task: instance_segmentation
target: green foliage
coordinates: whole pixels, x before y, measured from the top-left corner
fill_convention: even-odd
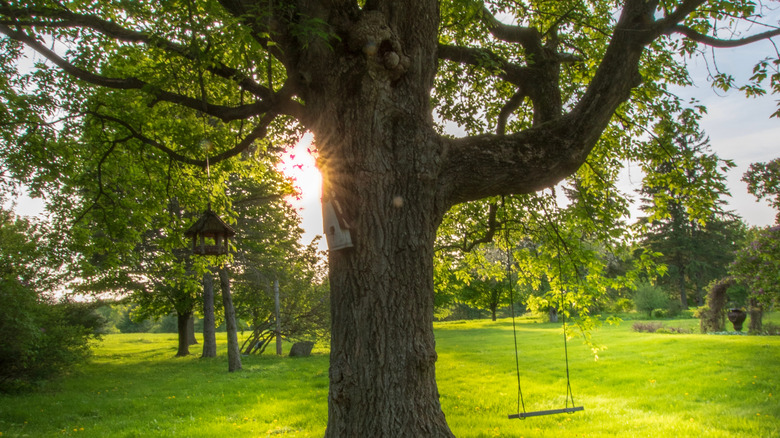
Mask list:
[[[744,233],[744,226],[738,218],[723,210],[723,197],[728,196],[725,173],[735,164],[709,152],[709,142],[696,129],[695,124],[687,127],[688,119],[683,117],[680,124],[668,122],[658,134],[657,141],[663,153],[643,164],[646,174],[641,192],[644,196],[642,210],[647,215],[639,220],[636,226],[643,237],[642,250],[660,254],[658,261],[666,264],[668,268],[666,275],[659,278],[658,283],[677,294],[683,307],[687,307],[691,298],[695,303],[703,299],[705,285],[711,281],[725,276],[737,243]]]
[[[60,374],[85,358],[89,352],[89,343],[101,330],[104,320],[94,310],[94,305],[55,300],[50,298],[53,289],[59,282],[57,257],[48,243],[46,229],[42,224],[14,217],[10,212],[0,209],[0,304],[0,339],[4,339],[0,346],[0,391],[21,389],[41,380]]]
[[[652,316],[653,311],[657,309],[665,309],[669,303],[669,298],[661,287],[649,284],[650,283],[642,283],[637,288],[634,294],[634,305],[637,310],[647,312],[648,316]]]
[[[732,275],[748,288],[751,297],[766,308],[776,305],[780,299],[780,225],[757,230],[753,233],[754,237],[737,252],[736,259],[730,268]]]
[[[90,340],[96,338],[101,330],[103,321],[91,306],[69,302],[54,303],[40,300],[35,292],[23,287],[15,287],[3,281],[0,284],[0,297],[6,305],[0,314],[0,336],[4,338],[0,351],[0,391],[22,390],[39,381],[57,376],[83,361],[90,355]]]
[[[613,313],[625,313],[630,311],[634,309],[634,304],[631,299],[627,298],[620,298],[614,302],[611,307],[610,312]]]
[[[780,157],[765,163],[764,162],[752,163],[743,176],[742,181],[748,184],[748,192],[756,197],[758,200],[767,199],[772,207],[778,210],[776,222],[780,223]]]

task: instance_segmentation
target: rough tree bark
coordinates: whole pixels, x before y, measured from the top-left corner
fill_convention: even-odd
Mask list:
[[[242,367],[239,345],[237,338],[237,327],[234,307],[232,301],[229,276],[227,267],[224,266],[219,268],[218,272],[220,281],[227,333],[228,347],[228,352],[229,372],[240,370]]]
[[[204,316],[203,321],[204,325],[203,330],[203,349],[201,357],[217,357],[215,321],[214,308],[214,296],[213,277],[211,272],[205,272],[203,279],[204,290],[203,301],[203,307]]]

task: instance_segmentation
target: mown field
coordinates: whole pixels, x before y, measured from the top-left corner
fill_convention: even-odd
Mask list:
[[[457,437],[780,437],[780,337],[638,333],[631,330],[633,320],[593,331],[594,342],[607,347],[596,356],[579,338],[568,343],[572,388],[576,403],[586,408],[582,412],[516,420],[506,418],[517,411],[517,389],[511,320],[437,323],[438,377],[441,402],[451,428]],[[318,348],[310,358],[277,357],[271,354],[243,358],[244,371],[228,374],[225,354],[215,359],[175,358],[176,335],[160,334],[120,334],[107,336],[95,346],[94,358],[67,376],[47,384],[34,394],[0,395],[0,434],[4,437],[28,436],[125,437],[171,436],[194,437],[316,437],[324,434],[327,418],[328,357],[326,348]],[[561,325],[521,320],[518,325],[521,383],[527,411],[564,407],[565,393],[564,351]],[[697,327],[698,320],[663,321],[669,327]],[[199,344],[190,349],[199,354]]]

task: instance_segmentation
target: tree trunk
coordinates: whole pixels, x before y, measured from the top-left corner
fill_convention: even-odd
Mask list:
[[[278,356],[282,355],[281,325],[280,312],[280,305],[279,284],[278,279],[274,279],[274,292],[275,314],[275,330],[276,352]]]
[[[548,312],[549,318],[549,322],[553,323],[557,323],[558,321],[558,311],[556,307],[550,307]]]
[[[758,334],[762,332],[763,327],[762,323],[763,313],[763,308],[757,302],[755,299],[749,299],[748,312],[750,320],[748,329],[749,333]]]
[[[187,324],[187,331],[188,341],[189,345],[196,345],[198,342],[195,335],[194,324],[195,321],[194,312],[190,317]]]
[[[354,248],[330,252],[332,319],[341,323],[333,327],[331,351],[329,421],[326,437],[384,437],[451,436],[440,406],[435,377],[435,362],[437,357],[432,327],[433,311],[433,286],[432,245],[436,224],[419,196],[411,191],[376,180],[361,186],[361,205]],[[388,201],[400,194],[404,199],[403,207],[397,209]],[[407,215],[400,214],[401,208],[414,211]],[[387,221],[375,222],[376,217],[386,217]]]
[[[640,82],[637,66],[643,42],[641,33],[632,32],[653,10],[644,2],[637,2],[622,12],[621,23],[628,31],[617,33],[587,93],[567,116],[553,120],[561,111],[560,92],[542,93],[533,105],[543,109],[533,128],[506,136],[477,136],[464,139],[451,139],[440,136],[433,127],[430,100],[440,52],[438,3],[433,1],[371,2],[364,11],[338,9],[340,23],[351,22],[340,45],[334,46],[313,39],[290,66],[305,85],[299,95],[306,103],[301,120],[315,135],[323,181],[323,198],[338,206],[338,227],[349,230],[352,246],[329,251],[332,329],[327,437],[452,437],[440,405],[435,376],[436,351],[433,330],[433,250],[436,231],[446,211],[454,204],[501,194],[530,193],[553,185],[579,168],[609,122],[615,108],[629,96],[630,88]],[[555,59],[538,68],[539,80],[533,85],[557,84]],[[467,53],[450,53],[454,57],[471,55]]]
[[[178,350],[176,356],[181,357],[189,355],[189,349],[188,326],[188,322],[193,312],[181,313],[177,312],[177,321],[178,343]]]
[[[203,330],[203,346],[202,357],[217,357],[215,321],[214,308],[214,298],[213,277],[211,272],[205,272],[203,279],[204,290],[203,303],[203,310],[204,316],[203,321],[204,325]]]
[[[230,282],[227,267],[222,266],[219,270],[219,274],[227,333],[229,370],[231,372],[242,369],[240,353],[240,347],[237,338],[237,327],[235,315],[235,310],[232,303],[232,299],[230,289]]]
[[[686,291],[685,276],[685,271],[681,261],[680,260],[679,271],[679,286],[681,305],[682,309],[684,310],[688,309],[688,303]]]

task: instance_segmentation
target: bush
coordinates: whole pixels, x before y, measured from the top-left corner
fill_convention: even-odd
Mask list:
[[[97,337],[104,321],[89,304],[67,302],[53,303],[41,298],[38,293],[16,281],[0,279],[0,301],[3,305],[0,309],[0,337],[3,341],[0,345],[0,391],[6,392],[24,389],[37,382],[60,374],[87,357],[89,353],[89,341]]]
[[[632,327],[633,330],[637,332],[658,333],[665,333],[670,334],[675,333],[684,334],[688,334],[692,332],[690,329],[679,327],[665,327],[662,323],[658,322],[635,322]]]
[[[634,303],[630,299],[626,298],[618,298],[611,306],[611,313],[625,313],[629,312],[634,309]]]
[[[668,309],[669,299],[663,290],[659,287],[645,283],[640,285],[637,289],[634,295],[634,303],[637,310],[647,312],[648,316],[652,317],[652,313],[654,309]]]
[[[658,308],[660,309],[653,309],[651,312],[651,317],[656,318],[664,318],[668,317],[669,313],[667,309],[662,309]]]
[[[632,329],[637,332],[643,332],[654,333],[664,325],[658,322],[636,322],[632,325]]]
[[[780,325],[778,325],[771,323],[768,322],[763,324],[762,330],[762,334],[769,335],[777,336],[780,335]]]

